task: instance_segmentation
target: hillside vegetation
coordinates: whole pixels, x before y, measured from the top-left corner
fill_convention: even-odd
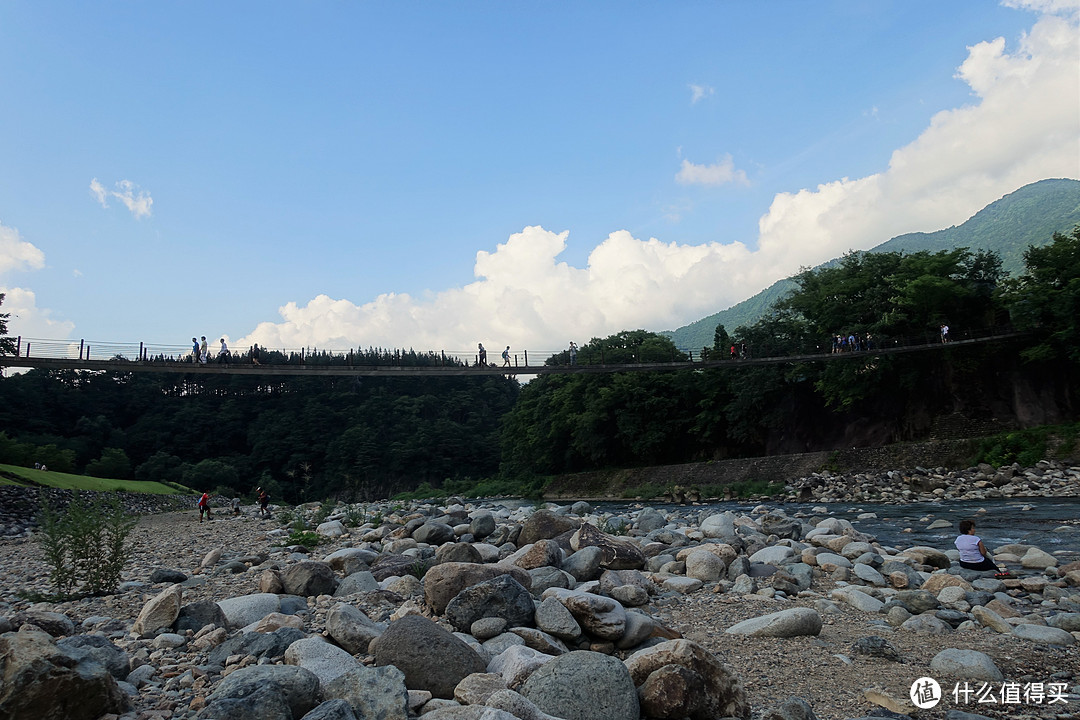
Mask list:
[[[1047,244],[1056,232],[1066,233],[1080,223],[1080,181],[1068,179],[1049,179],[1027,185],[982,209],[963,224],[934,232],[905,234],[891,239],[866,252],[873,253],[937,251],[961,248],[990,251],[1000,257],[1004,273],[1016,277],[1023,271],[1023,253],[1030,246],[1038,247]],[[729,331],[740,326],[752,325],[763,317],[784,297],[798,287],[793,277],[778,281],[745,301],[673,331],[663,332],[680,348],[696,349],[712,345],[716,325],[724,325]],[[813,268],[820,269],[834,266],[840,262],[840,257]]]
[[[182,486],[172,486],[152,481],[140,481],[95,477],[57,472],[51,470],[45,471],[13,465],[0,464],[0,485],[34,487],[46,487],[77,490],[134,492],[165,495],[184,494],[192,494],[192,490]]]

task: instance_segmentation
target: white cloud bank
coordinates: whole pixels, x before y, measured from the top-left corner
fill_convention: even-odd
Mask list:
[[[108,190],[94,177],[90,182],[89,189],[91,194],[103,208],[109,208],[108,199],[112,197],[118,200],[138,219],[149,217],[152,213],[153,200],[149,192],[138,189],[137,185],[128,180],[122,180],[115,183],[116,190]]]
[[[292,301],[280,309],[281,323],[264,322],[236,343],[242,347],[254,342],[272,347],[317,346],[330,349],[373,346],[465,350],[482,341],[493,354],[506,344],[539,352],[629,328],[674,328],[742,300],[782,277],[854,249],[866,249],[904,232],[933,230],[960,223],[987,204],[1024,185],[1046,178],[1077,177],[1080,167],[1080,50],[1074,0],[1062,15],[1043,14],[1011,53],[1001,38],[976,44],[956,73],[974,92],[971,104],[937,113],[917,140],[895,151],[886,170],[860,179],[845,178],[793,193],[779,193],[759,223],[759,247],[754,251],[740,243],[690,245],[638,239],[623,231],[614,232],[592,251],[583,269],[558,261],[568,235],[530,226],[490,252],[477,253],[474,282],[421,299],[388,293],[362,305],[321,295],[301,307]],[[680,181],[706,182],[711,178],[738,177],[729,158],[712,167],[684,162]],[[1058,10],[1055,0],[1012,0],[1013,4],[1045,11]]]
[[[695,104],[705,98],[715,94],[715,90],[713,87],[694,84],[690,84],[688,86],[691,91],[691,104]]]
[[[73,323],[53,320],[49,310],[37,307],[34,293],[30,290],[5,284],[1,279],[5,274],[41,269],[45,264],[44,253],[33,244],[22,239],[18,230],[0,224],[0,292],[5,295],[0,312],[9,314],[8,323],[8,336],[43,338],[66,338],[74,329]]]

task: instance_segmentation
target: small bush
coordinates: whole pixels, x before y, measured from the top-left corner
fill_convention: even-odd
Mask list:
[[[330,500],[326,500],[321,503],[319,508],[316,511],[314,515],[314,523],[319,524],[325,521],[328,516],[336,509],[336,503]]]
[[[50,568],[50,579],[59,595],[67,598],[106,594],[115,590],[124,567],[133,553],[126,540],[137,523],[137,519],[127,514],[116,495],[111,495],[107,501],[102,495],[88,503],[77,493],[64,511],[57,510],[47,503],[43,503],[39,516],[40,531],[37,538]]]
[[[325,538],[317,533],[309,531],[293,531],[287,539],[287,544],[292,545],[302,545],[306,547],[314,547],[323,542]]]

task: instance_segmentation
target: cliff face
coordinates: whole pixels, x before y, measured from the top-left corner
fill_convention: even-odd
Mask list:
[[[959,360],[945,360],[925,377],[918,387],[908,392],[882,395],[843,412],[836,412],[822,406],[820,399],[807,392],[794,392],[783,402],[783,423],[769,432],[765,444],[765,455],[773,455],[883,446],[898,443],[983,437],[1012,429],[1068,422],[1076,416],[1069,388],[1071,384],[1061,368],[1009,363],[1003,367],[988,363],[962,366]]]

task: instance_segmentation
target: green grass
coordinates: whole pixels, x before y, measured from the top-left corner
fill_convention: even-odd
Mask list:
[[[43,486],[64,489],[72,489],[94,491],[113,491],[136,492],[167,495],[189,494],[193,491],[182,486],[173,487],[157,482],[148,482],[129,480],[100,478],[49,471],[43,471],[19,466],[0,464],[0,485],[21,486]]]

